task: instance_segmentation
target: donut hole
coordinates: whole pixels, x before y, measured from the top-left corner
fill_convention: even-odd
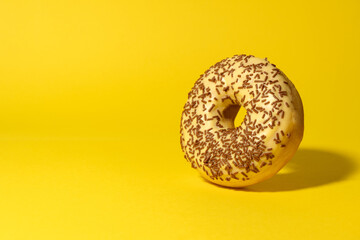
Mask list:
[[[239,127],[242,123],[243,122],[246,115],[246,110],[245,108],[240,106],[241,105],[229,105],[223,112],[224,118],[230,122],[231,122],[234,128]]]

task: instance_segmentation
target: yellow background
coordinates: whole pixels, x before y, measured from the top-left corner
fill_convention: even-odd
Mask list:
[[[0,5],[0,239],[176,239],[360,239],[359,220],[360,185],[359,96],[360,29],[359,4],[356,0],[320,1],[136,1],[4,1]],[[221,188],[203,181],[184,159],[180,148],[179,137],[180,115],[190,89],[200,74],[220,59],[243,53],[267,58],[287,74],[302,96],[305,112],[305,137],[294,159],[277,175],[268,181],[240,190]]]

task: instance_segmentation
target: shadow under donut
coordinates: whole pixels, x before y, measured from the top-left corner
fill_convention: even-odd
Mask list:
[[[350,175],[355,171],[356,167],[352,160],[345,156],[338,153],[330,152],[324,150],[312,149],[299,149],[294,156],[281,172],[269,179],[263,182],[243,188],[231,189],[240,191],[263,192],[267,192],[290,191],[314,187],[341,181]]]

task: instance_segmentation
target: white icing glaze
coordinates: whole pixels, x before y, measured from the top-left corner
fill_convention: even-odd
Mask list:
[[[277,68],[264,59],[243,55],[235,55],[234,57],[225,59],[213,66],[200,77],[195,84],[184,107],[181,122],[181,144],[187,160],[192,163],[192,167],[197,168],[203,177],[211,182],[225,186],[240,187],[251,185],[269,178],[274,175],[289,161],[296,151],[302,139],[303,131],[303,111],[301,99],[292,82]],[[235,128],[234,121],[239,106],[245,107],[247,114],[240,127]]]

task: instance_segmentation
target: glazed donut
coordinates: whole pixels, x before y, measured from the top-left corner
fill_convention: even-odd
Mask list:
[[[303,108],[301,99],[292,82],[273,64],[266,59],[257,58],[251,55],[236,55],[216,63],[201,75],[190,92],[182,113],[180,131],[180,143],[186,159],[190,162],[192,167],[197,169],[204,178],[213,183],[229,187],[245,187],[266,180],[274,175],[293,157],[303,137],[304,125]],[[246,116],[240,126],[234,127],[234,120],[241,106],[246,109]]]

